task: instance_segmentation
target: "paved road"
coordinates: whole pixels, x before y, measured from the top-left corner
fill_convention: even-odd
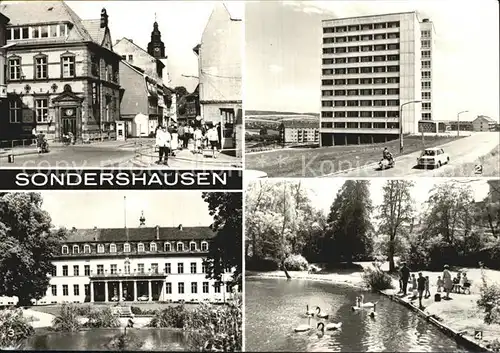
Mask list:
[[[372,164],[361,167],[350,171],[337,173],[325,176],[332,177],[332,176],[359,177],[403,177],[407,176],[430,177],[453,177],[474,176],[472,175],[465,175],[461,168],[462,164],[467,163],[472,163],[480,157],[486,155],[498,146],[500,142],[499,134],[494,132],[483,132],[479,133],[473,133],[471,136],[442,145],[443,149],[450,155],[450,164],[436,169],[425,169],[415,168],[416,162],[421,152],[417,152],[395,158],[396,164],[394,168],[382,171],[376,170],[377,166]]]
[[[0,167],[29,168],[70,168],[93,167],[97,168],[102,167],[119,165],[119,163],[134,157],[135,153],[133,148],[125,149],[114,146],[74,145],[76,146],[53,147],[49,153],[45,154],[32,154],[15,156],[14,163],[8,163],[6,155],[0,156]]]

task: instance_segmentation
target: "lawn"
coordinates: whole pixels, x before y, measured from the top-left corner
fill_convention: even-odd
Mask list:
[[[481,157],[477,160],[472,163],[466,163],[460,166],[460,167],[463,172],[462,176],[473,176],[475,175],[485,177],[498,177],[500,174],[500,145],[486,155]],[[482,174],[476,174],[475,166],[480,165],[482,166]]]
[[[366,145],[357,145],[316,148],[308,150],[280,150],[271,152],[246,155],[246,168],[259,170],[267,173],[269,177],[318,177],[323,175],[346,170],[353,167],[366,165],[380,160],[383,148],[386,147],[397,157],[399,153],[399,141],[395,140],[386,143]],[[431,137],[425,137],[425,146],[422,142],[420,136],[406,137],[404,141],[405,145],[404,154],[409,154],[430,147],[438,146],[455,140],[462,137],[437,136]]]

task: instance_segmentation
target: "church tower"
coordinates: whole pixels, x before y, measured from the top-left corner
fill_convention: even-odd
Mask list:
[[[157,59],[162,59],[166,58],[165,53],[165,46],[161,39],[161,32],[159,31],[158,24],[156,20],[156,15],[155,17],[155,21],[153,26],[153,30],[151,34],[151,40],[148,44],[147,52],[152,56],[156,58]]]

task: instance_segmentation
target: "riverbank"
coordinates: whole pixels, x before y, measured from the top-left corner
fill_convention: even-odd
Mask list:
[[[488,325],[483,322],[484,314],[478,307],[476,303],[480,296],[480,289],[482,282],[480,269],[463,268],[462,271],[466,272],[469,279],[472,283],[470,294],[450,294],[451,300],[434,301],[434,295],[437,291],[437,277],[442,275],[442,272],[422,271],[424,276],[429,276],[431,297],[423,300],[423,313],[436,319],[437,323],[430,320],[433,324],[445,326],[452,332],[458,332],[473,344],[477,344],[483,349],[500,337],[500,325],[496,324]],[[294,279],[317,281],[339,285],[347,285],[352,287],[366,290],[362,277],[362,271],[343,271],[317,274],[311,274],[306,271],[289,271],[290,276]],[[246,277],[269,278],[287,278],[283,271],[261,272],[247,271]],[[409,297],[401,297],[397,296],[399,285],[397,280],[393,280],[393,286],[398,289],[383,291],[388,295],[394,295],[400,300],[418,309],[418,300],[413,300]],[[484,270],[488,284],[500,284],[500,271]],[[475,339],[474,335],[477,331],[482,331],[483,335],[480,341]],[[369,267],[370,263],[359,263],[364,268]],[[457,273],[452,271],[453,276]]]

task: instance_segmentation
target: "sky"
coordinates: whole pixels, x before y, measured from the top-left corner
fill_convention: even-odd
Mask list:
[[[328,214],[331,205],[338,191],[346,180],[342,178],[317,178],[315,179],[302,179],[301,182],[304,187],[310,189],[309,195],[312,203],[312,205]],[[421,211],[425,209],[425,203],[428,199],[429,193],[431,189],[439,184],[443,184],[447,182],[453,181],[453,179],[429,178],[419,178],[414,180],[415,184],[411,191],[412,198],[415,202],[416,211]],[[383,192],[382,188],[387,181],[385,178],[371,178],[369,190],[373,205],[378,206],[382,204],[383,200]],[[489,187],[485,179],[469,179],[469,185],[473,188],[476,201],[482,201],[487,195],[489,191]],[[459,181],[464,182],[465,178]],[[327,193],[325,190],[329,190]]]
[[[71,191],[43,191],[42,195],[43,201],[42,209],[46,210],[52,218],[52,223],[55,227],[78,228],[82,229],[96,227],[100,228],[113,227],[119,228],[125,226],[125,209],[126,211],[126,223],[128,227],[138,227],[142,210],[146,219],[145,225],[151,227],[159,226],[166,227],[177,227],[180,223],[184,226],[208,226],[213,222],[213,218],[209,215],[208,204],[202,200],[202,191]]]
[[[150,41],[156,14],[156,18],[168,58],[167,65],[169,71],[171,82],[168,86],[185,86],[191,93],[196,87],[199,81],[195,78],[186,78],[181,75],[198,76],[198,59],[192,49],[201,42],[202,35],[213,8],[214,1],[68,1],[69,6],[83,19],[99,19],[102,8],[106,8],[109,19],[110,32],[113,43],[124,37],[131,39],[143,49],[147,49],[147,45]],[[226,5],[232,13],[243,14],[243,4],[238,1],[232,1]]]
[[[249,2],[245,8],[246,38],[245,108],[251,110],[271,110],[320,113],[320,87],[322,35],[321,20],[326,19],[400,12],[417,11],[420,19],[428,18],[435,24],[435,43],[433,75],[433,115],[436,120],[453,120],[459,111],[468,110],[470,117],[482,114],[499,119],[499,6],[497,0],[469,0],[455,1],[447,0],[431,1],[427,0],[411,1],[343,1],[280,1]],[[464,121],[468,118],[466,114],[460,116]]]

